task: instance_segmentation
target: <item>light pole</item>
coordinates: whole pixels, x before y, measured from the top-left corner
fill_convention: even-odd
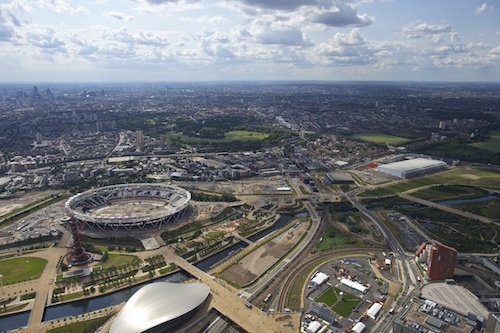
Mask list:
[[[4,292],[3,289],[3,283],[2,278],[3,276],[0,272],[0,283],[2,291],[2,294]]]

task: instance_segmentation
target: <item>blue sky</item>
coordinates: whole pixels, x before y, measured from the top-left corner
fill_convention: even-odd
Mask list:
[[[250,80],[373,80],[434,81],[500,81],[500,9],[498,0],[392,0],[137,0],[0,0],[0,82],[72,82]]]

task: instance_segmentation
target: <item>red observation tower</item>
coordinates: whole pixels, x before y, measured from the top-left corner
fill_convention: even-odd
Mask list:
[[[68,249],[68,253],[66,254],[67,262],[73,265],[83,265],[93,261],[93,255],[85,250],[82,243],[81,236],[81,231],[85,226],[85,224],[80,224],[77,219],[73,216],[74,217],[64,217],[59,221],[60,225],[67,229],[72,235],[72,242]]]

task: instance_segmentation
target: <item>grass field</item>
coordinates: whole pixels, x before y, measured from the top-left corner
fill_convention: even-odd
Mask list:
[[[493,199],[495,200],[481,201],[483,202],[465,203],[456,206],[460,209],[466,211],[479,215],[494,219],[500,218],[500,199]]]
[[[470,199],[483,197],[489,195],[488,191],[483,190],[479,188],[469,186],[455,185],[442,185],[420,190],[411,194],[414,196],[423,199],[437,202],[440,201],[455,199]]]
[[[359,246],[363,244],[360,240],[345,233],[341,231],[334,226],[328,225],[322,237],[322,242],[318,243],[317,248],[319,251],[323,251],[336,248],[350,247]]]
[[[360,197],[372,197],[393,195],[399,193],[424,186],[431,185],[445,184],[462,185],[476,186],[492,188],[500,188],[500,173],[486,170],[466,169],[454,169],[423,177],[405,181],[395,184],[368,190],[359,194]]]
[[[353,308],[357,306],[361,300],[361,299],[343,291],[338,288],[329,288],[326,292],[317,299],[317,301],[328,305],[334,311],[341,316],[346,317],[351,313]],[[343,296],[340,301],[339,298],[340,292],[343,292]]]
[[[199,143],[203,141],[214,142],[221,142],[244,141],[258,141],[263,140],[269,137],[269,134],[251,131],[230,131],[225,133],[224,134],[224,138],[218,139],[208,139],[196,137],[192,137],[187,135],[167,134],[162,135],[166,138],[174,139],[178,137],[184,142],[191,143]]]
[[[110,314],[106,316],[76,323],[65,325],[61,327],[48,330],[47,333],[89,333],[93,332],[103,324],[110,318]]]
[[[269,134],[257,132],[249,131],[230,131],[225,133],[225,139],[222,139],[222,141],[229,140],[229,141],[236,140],[244,141],[253,140],[263,140],[270,136],[269,135]]]
[[[133,255],[129,255],[119,254],[110,253],[106,262],[102,263],[103,270],[104,269],[114,267],[112,266],[117,267],[133,263],[136,260],[138,260],[138,257]]]
[[[395,145],[402,144],[411,140],[401,137],[400,137],[378,133],[359,133],[361,134],[357,134],[350,136],[350,138],[355,139],[381,144],[382,143],[388,145]]]
[[[493,130],[495,131],[490,131],[489,134],[492,138],[485,142],[479,142],[473,143],[470,145],[481,149],[492,151],[490,152],[500,153],[500,130]]]
[[[41,275],[47,263],[47,260],[39,258],[31,257],[25,257],[21,258],[16,258],[4,260],[0,261],[0,271],[3,276],[2,279],[3,284],[5,285],[31,280],[38,279]]]

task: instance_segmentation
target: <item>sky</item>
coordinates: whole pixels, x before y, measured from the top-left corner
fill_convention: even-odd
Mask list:
[[[280,80],[451,81],[500,81],[500,0],[354,0],[54,0],[0,0],[0,82],[133,82]]]

